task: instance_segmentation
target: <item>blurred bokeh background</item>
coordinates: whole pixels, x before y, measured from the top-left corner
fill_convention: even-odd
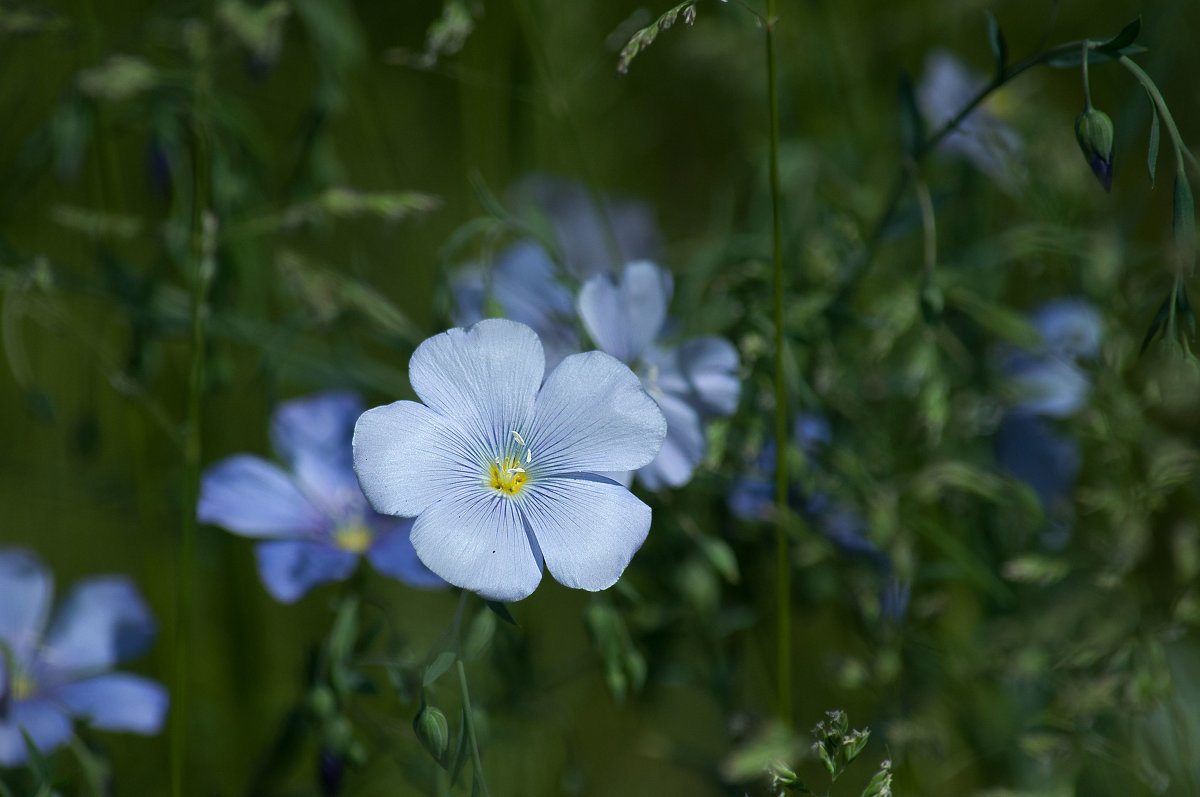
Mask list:
[[[711,456],[686,488],[643,496],[656,510],[651,537],[618,589],[599,599],[546,580],[468,669],[484,721],[484,764],[493,794],[739,794],[763,787],[736,782],[730,756],[751,742],[772,710],[771,528],[733,516],[725,497],[770,433],[769,215],[764,33],[737,3],[698,2],[695,26],[672,26],[618,77],[617,51],[665,8],[620,0],[355,3],[333,0],[0,3],[0,544],[31,548],[55,571],[59,592],[89,573],[126,572],[142,588],[160,623],[159,643],[131,669],[171,682],[186,478],[185,450],[195,264],[193,200],[202,193],[218,224],[203,346],[201,464],[241,451],[271,457],[267,421],[279,400],[339,387],[359,391],[371,405],[410,397],[406,361],[419,340],[452,325],[448,273],[515,238],[513,187],[530,174],[551,175],[653,208],[662,244],[657,260],[675,273],[678,330],[727,336],[741,351],[744,386],[740,414],[712,428]],[[1083,104],[1078,69],[1037,68],[1002,88],[986,108],[1018,141],[1003,179],[953,152],[933,152],[920,169],[937,215],[937,277],[923,278],[921,219],[910,190],[885,230],[875,229],[905,159],[897,88],[904,73],[919,87],[937,51],[952,52],[985,83],[992,67],[985,11],[1000,21],[1013,60],[1066,40],[1110,37],[1141,14],[1139,63],[1160,87],[1186,143],[1200,141],[1199,6],[1189,0],[780,2],[777,32],[793,410],[823,415],[832,427],[822,488],[855,511],[910,590],[899,613],[881,607],[879,574],[806,527],[794,531],[796,725],[805,730],[837,707],[874,733],[864,758],[832,792],[857,795],[882,758],[896,762],[896,794],[1200,794],[1200,693],[1197,367],[1166,340],[1137,355],[1154,312],[1171,287],[1172,154],[1165,134],[1153,191],[1145,170],[1151,109],[1143,89],[1116,64],[1091,66],[1092,99],[1116,124],[1113,189],[1104,194],[1079,153],[1072,126]],[[306,700],[313,651],[328,634],[337,586],[281,607],[261,587],[248,540],[201,526],[194,561],[186,783],[188,794],[317,794],[317,731],[283,735],[293,708]],[[1028,339],[1027,312],[1061,296],[1085,299],[1104,320],[1087,409],[1054,424],[1078,446],[1080,469],[1057,518],[996,461],[1005,347]],[[426,794],[434,769],[410,730],[420,700],[390,672],[418,667],[456,610],[453,594],[413,590],[363,569],[369,619],[386,627],[370,649],[378,689],[349,712],[369,757],[345,775],[344,794]],[[168,739],[89,733],[86,740],[112,759],[115,794],[166,794]],[[594,613],[613,612],[645,684],[617,698]],[[712,537],[737,556],[733,572],[696,540]],[[930,279],[945,306],[921,315]],[[823,783],[812,757],[797,764],[807,781]],[[453,687],[434,688],[455,723]]]

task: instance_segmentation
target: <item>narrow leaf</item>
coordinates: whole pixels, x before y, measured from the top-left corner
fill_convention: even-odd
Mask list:
[[[1144,353],[1162,329],[1168,318],[1170,310],[1171,296],[1169,295],[1160,305],[1147,331],[1140,349],[1139,355]]]
[[[444,650],[436,656],[430,664],[426,667],[422,680],[422,685],[428,687],[450,668],[450,666],[454,663],[456,656],[455,652],[451,650]]]
[[[1150,181],[1153,189],[1155,183],[1155,179],[1156,165],[1159,151],[1160,137],[1160,124],[1158,110],[1154,103],[1153,99],[1151,99],[1151,125],[1149,135],[1149,141],[1147,159],[1147,163]]]
[[[1147,48],[1136,44],[1132,44],[1118,50],[1094,49],[1088,52],[1088,61],[1089,65],[1115,60],[1123,56],[1130,56],[1146,52]],[[1071,69],[1080,67],[1082,63],[1082,53],[1080,49],[1072,49],[1071,51],[1053,57],[1047,60],[1046,64],[1052,68]]]
[[[1139,16],[1123,28],[1118,34],[1108,41],[1100,45],[1098,49],[1111,52],[1117,52],[1134,43],[1140,33],[1141,21]]]
[[[987,15],[988,36],[995,63],[995,75],[997,81],[1003,80],[1007,67],[1007,46],[1004,36],[994,15],[988,10]]]
[[[468,734],[466,728],[466,714],[464,709],[461,715],[459,729],[458,740],[450,768],[450,784],[452,788],[457,782],[467,759],[468,739]]]

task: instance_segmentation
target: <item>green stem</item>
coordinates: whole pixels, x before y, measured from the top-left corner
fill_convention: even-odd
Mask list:
[[[769,174],[772,215],[773,307],[774,334],[776,474],[776,610],[777,662],[777,716],[783,724],[790,727],[792,719],[791,666],[791,569],[786,525],[788,505],[787,439],[789,409],[785,378],[784,301],[784,281],[782,251],[780,174],[779,169],[779,115],[774,33],[775,17],[775,1],[767,0],[766,46],[769,123]]]
[[[1185,154],[1190,155],[1186,148],[1175,122],[1157,86],[1149,75],[1127,56],[1121,56],[1117,62],[1134,76],[1148,93],[1166,127],[1173,146],[1179,171],[1184,170]]]
[[[488,789],[484,775],[476,733],[464,666],[461,658],[456,658],[456,665],[460,692],[467,734],[472,756],[474,775],[481,788],[484,797],[491,797]]]
[[[1082,44],[1082,51],[1081,68],[1083,88],[1085,100],[1085,110],[1092,110],[1092,104],[1088,71],[1088,51],[1090,48],[1090,41],[1084,40]]]
[[[204,108],[208,91],[206,65],[202,62],[197,67],[192,126],[193,148],[192,166],[191,261],[191,350],[183,457],[184,467],[181,512],[182,537],[177,582],[175,622],[174,701],[171,717],[170,763],[172,795],[179,797],[184,793],[183,776],[190,705],[190,682],[188,670],[197,524],[196,511],[201,471],[201,412],[205,375],[205,345],[208,291],[215,269],[214,257],[216,222],[209,208],[211,201],[209,139]]]

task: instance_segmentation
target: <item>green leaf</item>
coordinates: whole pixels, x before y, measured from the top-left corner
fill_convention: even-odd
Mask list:
[[[484,603],[495,615],[505,622],[515,627],[519,627],[519,625],[512,616],[504,603],[497,601],[491,601],[489,600]]]
[[[494,612],[487,610],[482,610],[476,614],[467,633],[464,643],[464,660],[469,661],[474,660],[486,650],[490,644],[494,635],[496,627],[496,616]]]
[[[1023,316],[997,304],[993,304],[964,288],[956,286],[947,289],[945,295],[946,303],[965,313],[987,330],[1011,343],[1026,349],[1037,349],[1041,344],[1041,337]]]
[[[435,657],[425,669],[422,679],[422,686],[427,687],[433,683],[452,666],[456,658],[456,653],[452,650],[443,650]]]
[[[863,791],[860,797],[892,797],[892,784],[893,778],[891,770],[891,760],[885,760],[878,771]]]
[[[997,81],[1002,80],[1006,72],[1008,55],[1006,41],[997,21],[993,14],[989,10],[986,14],[989,40],[995,63],[995,76]]]
[[[728,583],[735,584],[741,579],[736,555],[731,547],[723,540],[713,537],[704,536],[700,541],[702,550],[706,558],[712,566]]]
[[[27,753],[27,765],[36,782],[45,790],[49,788],[49,784],[53,777],[53,770],[48,760],[38,748],[32,738],[24,728],[20,727],[20,733]]]
[[[1196,334],[1196,321],[1187,296],[1185,287],[1181,285],[1177,288],[1176,299],[1176,315],[1183,318],[1187,326],[1190,337],[1194,338]]]
[[[915,158],[924,142],[925,136],[924,124],[917,103],[913,83],[908,74],[902,72],[899,79],[897,96],[901,130],[901,140],[904,151]]]
[[[1194,202],[1189,183],[1181,165],[1176,174],[1174,189],[1174,211],[1173,228],[1177,253],[1181,269],[1185,275],[1190,275],[1194,267],[1196,258],[1195,215]]]
[[[1149,140],[1147,158],[1148,171],[1152,189],[1155,184],[1155,175],[1160,143],[1160,124],[1158,110],[1154,102],[1153,98],[1150,98],[1151,110],[1151,125],[1149,135]]]
[[[1134,43],[1140,33],[1141,21],[1139,16],[1125,26],[1116,36],[1104,43],[1099,45],[1098,49],[1102,51],[1113,52],[1119,52]]]

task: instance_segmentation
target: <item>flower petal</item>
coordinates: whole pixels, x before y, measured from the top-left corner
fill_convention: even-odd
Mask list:
[[[127,673],[112,673],[63,685],[49,692],[46,697],[64,705],[70,714],[83,720],[100,730],[121,731],[150,735],[158,733],[162,728],[169,702],[167,689],[161,684],[151,679]]]
[[[148,649],[156,633],[156,624],[149,608],[132,582],[123,576],[99,576],[79,582],[60,605],[46,635],[45,646],[38,656],[39,664],[52,670],[56,680],[68,677],[72,674],[93,673],[110,669],[120,662],[138,656]]]
[[[13,704],[11,712],[6,719],[0,721],[0,767],[15,767],[24,764],[27,758],[26,744],[21,732],[23,728],[39,752],[47,754],[62,746],[71,738],[73,730],[70,720],[61,710],[44,698],[25,701],[18,701]]]
[[[618,286],[606,275],[596,276],[586,282],[580,291],[577,304],[579,314],[589,335],[602,350],[627,363],[632,363],[642,357],[659,333],[666,318],[666,311],[672,291],[672,282],[670,273],[649,262],[642,261],[627,265]]]
[[[373,408],[360,416],[354,432],[353,447],[355,467],[362,490],[374,508],[383,514],[413,517],[451,491],[482,480],[484,464],[491,458],[476,442],[467,440],[451,421],[425,406],[412,401],[399,401],[390,405]]]
[[[680,365],[704,411],[713,415],[730,415],[735,412],[739,401],[741,384],[736,375],[739,364],[738,352],[732,344],[722,338],[714,336],[705,336],[687,340],[679,346],[678,355]]]
[[[271,420],[271,439],[276,452],[286,463],[293,464],[298,456],[305,454],[329,456],[342,459],[348,463],[350,458],[350,442],[354,423],[364,408],[361,399],[351,391],[332,391],[314,396],[283,402],[276,408]]]
[[[544,373],[545,361],[542,345],[535,332],[526,325],[503,319],[485,319],[467,330],[456,328],[424,340],[410,359],[410,380],[416,393],[428,407],[451,421],[470,438],[488,444],[502,444],[507,441],[511,430],[525,427]]]
[[[282,403],[272,416],[271,433],[275,449],[294,472],[296,483],[316,506],[332,517],[361,514],[363,504],[353,471],[351,442],[355,423],[364,408],[359,396],[347,391],[336,391]]]
[[[660,449],[667,430],[667,424],[662,412],[630,369],[606,353],[593,351],[569,356],[551,373],[537,398],[534,423],[528,439],[534,465],[541,471],[550,473],[614,471],[636,469],[652,461]]]
[[[260,458],[249,455],[236,455],[210,466],[203,475],[197,513],[200,522],[220,526],[234,533],[252,537],[283,538],[306,537],[323,533],[329,521],[300,490],[290,476],[280,468]]]
[[[647,489],[658,490],[664,486],[677,487],[684,485],[689,481],[696,466],[703,460],[706,450],[706,441],[700,416],[693,407],[676,395],[664,392],[657,400],[667,422],[667,433],[661,449],[653,461],[637,471],[637,478]]]
[[[486,599],[506,602],[520,600],[535,591],[542,574],[542,554],[528,532],[515,500],[486,491],[482,486],[477,490],[464,490],[447,496],[423,512],[415,521],[411,534],[411,541],[419,557],[429,569],[448,582],[477,593]]]
[[[51,574],[32,554],[17,548],[0,549],[0,641],[7,645],[18,659],[25,659],[39,640],[47,619],[53,592],[53,580]]]
[[[260,576],[267,591],[280,603],[291,604],[303,597],[308,591],[319,585],[344,580],[352,573],[358,562],[358,555],[323,542],[294,540],[264,542],[257,545],[255,550]]]
[[[386,530],[378,533],[373,543],[367,552],[367,556],[375,570],[382,574],[396,579],[410,586],[425,589],[436,589],[448,586],[445,581],[427,568],[417,555],[410,538],[413,521],[406,519]]]
[[[646,538],[651,524],[651,510],[624,487],[602,477],[576,478],[553,477],[537,480],[520,506],[544,555],[547,568],[556,580],[568,587],[597,591],[614,585]]]

